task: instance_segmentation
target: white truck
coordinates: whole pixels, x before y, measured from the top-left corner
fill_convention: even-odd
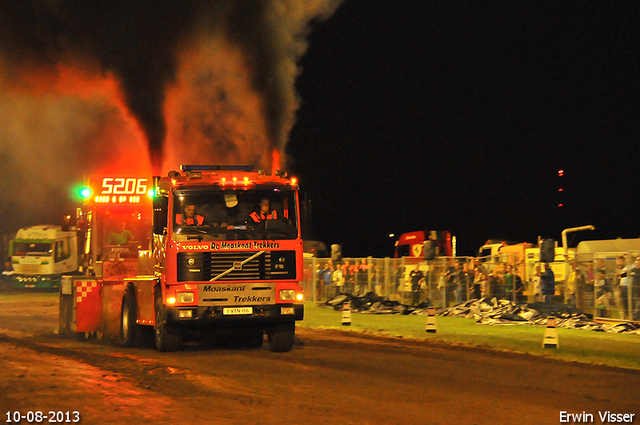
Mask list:
[[[77,232],[75,228],[64,229],[60,226],[50,225],[38,225],[21,228],[17,233],[15,239],[11,240],[9,250],[11,258],[11,265],[10,286],[17,289],[26,288],[57,289],[60,285],[61,277],[64,274],[72,274],[77,271],[79,266],[78,243]]]

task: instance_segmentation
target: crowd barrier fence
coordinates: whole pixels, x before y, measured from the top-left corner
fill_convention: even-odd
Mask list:
[[[326,301],[342,293],[361,295],[373,292],[377,295],[409,305],[418,305],[426,301],[440,309],[449,307],[471,299],[482,297],[496,297],[500,299],[507,299],[519,304],[539,302],[543,301],[538,276],[544,269],[537,256],[503,256],[499,256],[499,261],[491,257],[441,257],[428,261],[413,257],[391,258],[357,257],[334,261],[328,258],[305,258],[302,284],[308,301]],[[573,306],[596,318],[607,318],[627,320],[640,320],[640,259],[635,269],[634,262],[639,253],[617,252],[597,252],[567,255],[562,261],[548,263],[555,276],[555,288],[554,301]],[[424,277],[416,292],[409,273],[417,267]],[[628,275],[628,280],[623,279],[625,271]]]

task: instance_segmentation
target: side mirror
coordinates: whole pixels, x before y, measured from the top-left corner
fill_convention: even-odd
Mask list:
[[[153,234],[163,235],[168,226],[168,196],[158,196],[153,199]]]

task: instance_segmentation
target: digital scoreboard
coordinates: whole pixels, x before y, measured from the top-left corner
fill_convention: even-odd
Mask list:
[[[153,192],[152,181],[150,178],[138,177],[103,177],[91,179],[92,198],[95,203],[102,204],[139,204],[153,197]]]

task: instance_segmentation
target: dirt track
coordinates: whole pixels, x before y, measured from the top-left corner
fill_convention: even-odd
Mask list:
[[[179,352],[160,353],[150,349],[124,349],[97,341],[79,342],[53,335],[57,324],[58,304],[52,299],[35,303],[0,303],[0,413],[6,421],[6,411],[79,411],[82,423],[208,423],[231,424],[251,422],[262,424],[341,424],[452,423],[557,424],[561,411],[593,414],[596,423],[601,423],[597,412],[634,413],[634,423],[640,423],[640,372],[562,362],[528,356],[443,346],[430,343],[371,337],[345,332],[299,328],[294,350],[288,353],[274,354],[266,348],[248,349],[188,344]]]

